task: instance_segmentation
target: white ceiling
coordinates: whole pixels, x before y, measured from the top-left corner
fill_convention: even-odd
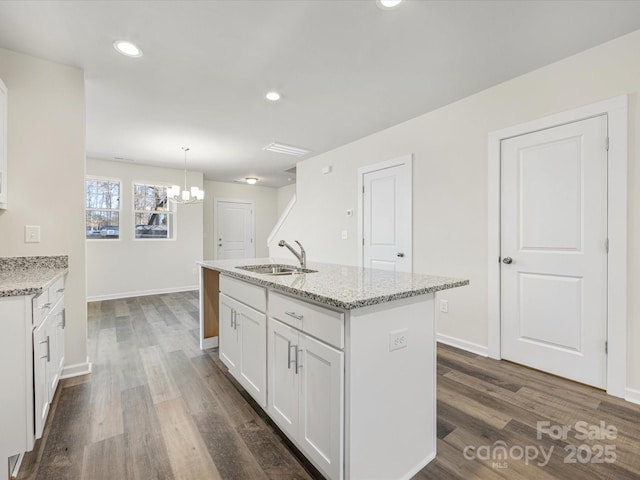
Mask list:
[[[208,179],[237,182],[248,176],[259,176],[261,185],[278,186],[289,184],[285,170],[295,165],[295,157],[261,151],[272,140],[313,150],[309,156],[324,152],[437,108],[501,82],[640,28],[640,1],[440,1],[406,0],[399,8],[385,12],[371,0],[68,1],[18,1],[0,0],[0,47],[84,69],[86,78],[87,126],[87,156],[104,159],[122,158],[139,163],[183,168],[182,146],[189,146],[188,168],[203,171]],[[141,59],[120,56],[111,46],[114,39],[132,40],[145,51]],[[276,105],[263,99],[268,90],[278,90],[284,98]]]

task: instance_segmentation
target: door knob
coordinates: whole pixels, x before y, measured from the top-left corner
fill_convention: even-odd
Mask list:
[[[512,259],[511,257],[506,257],[503,259],[503,263],[506,264],[511,264],[513,260]]]
[[[403,258],[404,257],[404,253],[400,252],[401,253],[397,253],[397,257]]]

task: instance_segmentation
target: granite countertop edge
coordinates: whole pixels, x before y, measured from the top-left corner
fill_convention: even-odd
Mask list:
[[[29,296],[34,295],[38,295],[51,286],[57,280],[69,272],[69,268],[64,267],[60,268],[37,268],[26,272],[22,272],[23,276],[17,283],[11,279],[7,280],[4,279],[0,280],[0,298]]]
[[[345,310],[350,310],[402,299],[469,285],[469,280],[452,278],[436,277],[438,281],[433,285],[407,289],[387,294],[378,294],[359,299],[348,301],[315,292],[311,292],[294,286],[284,285],[271,280],[269,275],[255,273],[242,270],[232,267],[222,266],[216,261],[202,261],[196,263],[202,267],[211,269],[235,278],[243,280],[279,291],[287,293],[325,305]],[[237,260],[237,264],[247,264],[249,261]],[[430,277],[427,275],[414,275],[418,277]],[[315,275],[315,273],[305,274],[299,275]]]

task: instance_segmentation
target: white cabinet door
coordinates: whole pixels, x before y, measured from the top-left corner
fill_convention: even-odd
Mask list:
[[[299,429],[298,440],[303,451],[330,479],[342,478],[343,462],[344,366],[343,353],[304,334],[300,334],[298,347],[299,351],[298,369],[300,373]]]
[[[268,328],[268,349],[269,395],[267,411],[280,428],[294,440],[302,451],[322,473],[332,480],[343,478],[344,375],[344,353],[312,338],[277,320],[270,318]]]
[[[50,317],[47,317],[39,327],[34,331],[33,338],[34,364],[34,390],[35,412],[35,435],[36,439],[41,438],[44,427],[49,410],[49,393],[47,371],[47,365],[51,350],[51,339],[47,334],[48,321]]]
[[[65,316],[64,302],[60,301],[50,315],[50,317],[47,321],[46,333],[49,337],[49,360],[47,363],[47,374],[48,396],[49,402],[51,403],[58,385],[64,364],[64,340]]]
[[[268,350],[267,358],[269,385],[269,390],[267,411],[282,430],[292,438],[296,438],[298,433],[298,419],[299,377],[296,373],[295,366],[295,350],[298,339],[298,332],[292,328],[270,317],[268,324]]]
[[[236,302],[235,313],[235,325],[238,333],[239,349],[239,365],[237,378],[244,387],[262,407],[266,407],[266,321],[266,315],[242,304]]]
[[[239,355],[238,331],[235,325],[235,308],[239,303],[221,293],[219,297],[220,306],[219,311],[220,318],[219,321],[219,355],[221,360],[229,369],[232,374],[237,371],[237,367]]]

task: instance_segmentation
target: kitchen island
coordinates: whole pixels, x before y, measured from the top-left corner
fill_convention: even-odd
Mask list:
[[[437,291],[468,285],[467,280],[404,273],[311,262],[307,267],[316,272],[272,275],[237,267],[293,263],[282,259],[263,258],[201,262],[200,289],[201,312],[200,327],[202,349],[219,344],[219,356],[229,371],[318,470],[329,479],[409,479],[436,456],[436,367],[434,317],[434,295]]]

